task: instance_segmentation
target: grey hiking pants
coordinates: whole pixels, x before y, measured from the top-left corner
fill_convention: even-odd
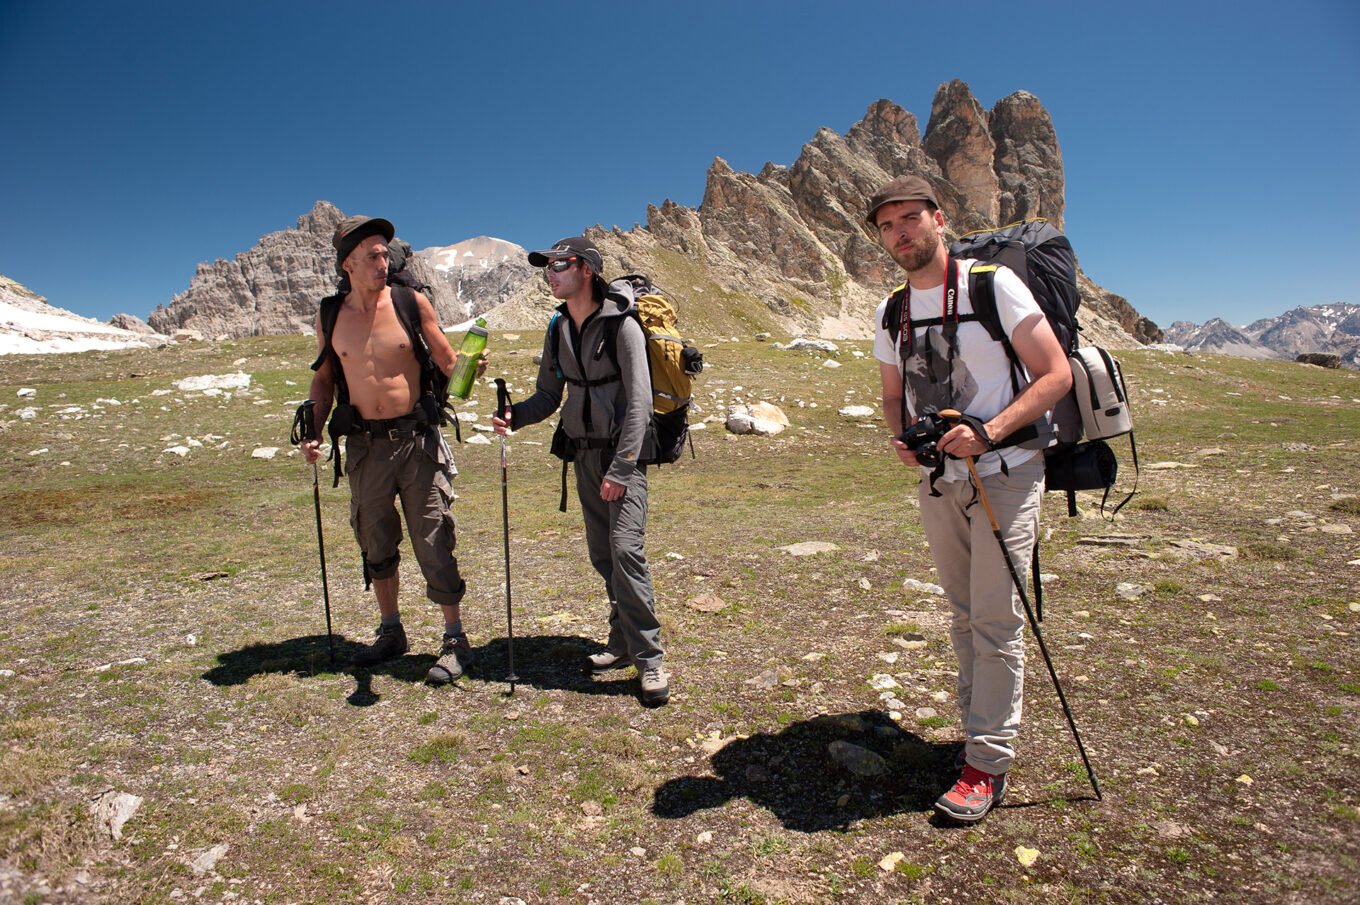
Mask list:
[[[941,497],[930,497],[930,480],[922,479],[919,498],[922,520],[941,585],[947,594],[951,611],[951,638],[958,661],[958,699],[966,740],[966,760],[975,768],[994,775],[1008,772],[1013,756],[1012,744],[1019,731],[1022,707],[1024,655],[1022,632],[1025,620],[1023,607],[986,513],[969,480],[935,483]],[[1025,582],[1036,537],[1044,474],[1044,456],[1037,455],[1003,473],[988,475],[980,479],[1020,579]]]
[[[655,613],[655,599],[644,549],[648,501],[646,467],[639,467],[627,483],[625,496],[618,500],[606,503],[599,494],[605,474],[599,450],[581,450],[574,462],[577,494],[581,502],[588,550],[592,565],[603,578],[610,603],[608,649],[617,653],[626,653],[641,669],[647,666],[659,666],[664,655],[660,640],[660,626]]]

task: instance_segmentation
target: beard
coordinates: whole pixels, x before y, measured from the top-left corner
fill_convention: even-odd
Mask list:
[[[890,253],[894,260],[908,272],[918,271],[929,265],[935,256],[939,242],[939,233],[933,229],[928,232],[924,232],[905,247],[892,249]]]

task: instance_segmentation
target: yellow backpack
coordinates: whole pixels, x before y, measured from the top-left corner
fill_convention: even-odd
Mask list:
[[[636,306],[628,313],[639,321],[647,341],[648,359],[653,395],[652,429],[639,461],[649,464],[672,463],[680,457],[687,441],[693,458],[693,445],[688,434],[687,415],[693,396],[693,379],[703,368],[703,353],[679,336],[677,308],[674,303],[643,274],[631,274],[620,277],[632,284]],[[610,347],[609,352],[617,364],[615,352]]]
[[[694,376],[702,369],[702,354],[679,336],[676,308],[671,300],[647,283],[644,291],[636,295],[637,313],[646,337],[654,401],[654,411],[659,414],[668,414],[692,401]],[[625,279],[646,279],[636,274]]]

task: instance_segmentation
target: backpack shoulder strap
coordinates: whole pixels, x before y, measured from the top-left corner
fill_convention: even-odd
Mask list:
[[[560,354],[559,349],[562,315],[560,311],[553,311],[548,327],[549,346],[552,358],[552,364],[555,374],[560,378],[564,377],[560,364]]]
[[[992,264],[976,264],[969,270],[969,294],[973,309],[978,321],[986,328],[991,339],[1005,344],[1008,356],[1014,357],[999,317],[995,294],[995,279],[998,265]]]
[[[414,290],[404,285],[396,284],[390,286],[393,300],[394,311],[412,342],[413,350],[423,367],[430,355],[427,342],[425,342],[421,328],[421,319],[419,307]]]
[[[904,282],[896,287],[891,294],[885,308],[882,325],[887,332],[895,345],[897,343],[900,330],[901,312],[906,292],[906,283]]]
[[[1012,390],[1018,395],[1020,391],[1019,381],[1022,365],[1001,323],[995,297],[995,280],[998,264],[975,264],[969,271],[969,295],[977,321],[985,328],[992,339],[1000,343],[1011,365]]]
[[[626,312],[623,317],[611,319],[612,323],[607,325],[604,340],[605,351],[616,371],[621,373],[617,351],[618,334],[625,319],[631,319],[638,325],[644,338],[644,349],[649,336],[647,329],[641,318],[640,312],[635,305]],[[650,354],[648,360],[650,369]]]
[[[333,347],[332,336],[344,299],[343,294],[335,294],[322,299],[319,311],[319,318],[323,341],[323,346],[310,368],[314,371],[318,370],[327,359],[331,362],[337,401],[342,404],[348,404],[348,394],[342,365]]]

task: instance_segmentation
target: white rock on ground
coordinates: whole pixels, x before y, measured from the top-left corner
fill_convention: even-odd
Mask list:
[[[825,542],[803,542],[779,547],[779,550],[794,556],[805,556],[840,550],[839,546],[833,543]]]
[[[726,421],[726,428],[734,434],[754,433],[760,435],[770,436],[778,434],[791,425],[788,418],[780,408],[770,403],[762,402],[751,405],[743,404],[735,405],[729,410]]]
[[[206,874],[215,869],[218,863],[226,854],[230,847],[228,843],[222,843],[204,851],[191,861],[188,866],[199,876]]]
[[[182,391],[201,391],[209,389],[223,390],[228,389],[242,389],[250,387],[251,375],[241,372],[224,375],[202,375],[184,378],[173,383],[174,387]]]
[[[110,790],[103,793],[92,802],[90,810],[98,826],[115,841],[121,839],[123,827],[135,814],[144,801],[142,797],[129,793]]]
[[[911,578],[906,578],[903,583],[904,590],[930,594],[937,596],[942,596],[946,593],[941,586],[932,583],[924,582]]]
[[[841,408],[837,413],[843,416],[854,418],[871,417],[875,416],[876,411],[872,406],[858,405],[849,405]]]

